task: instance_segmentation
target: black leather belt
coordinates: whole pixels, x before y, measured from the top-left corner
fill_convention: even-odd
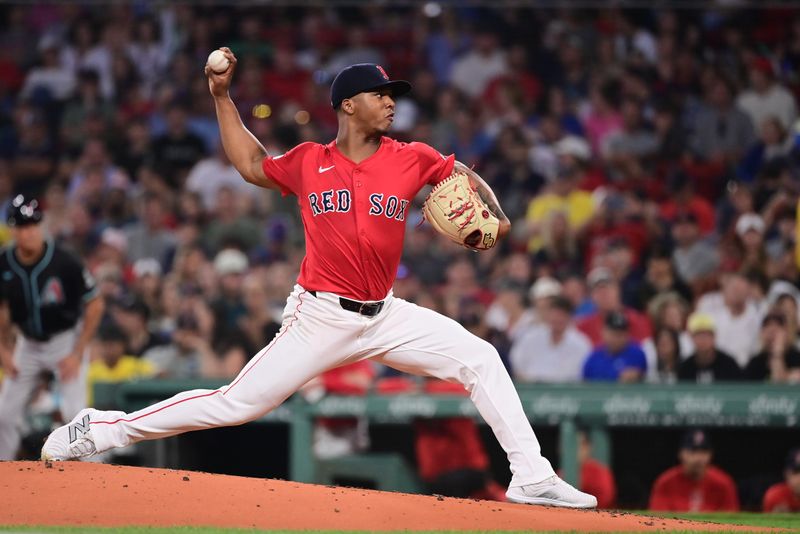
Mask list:
[[[385,301],[373,302],[362,302],[348,299],[343,297],[339,297],[340,306],[345,310],[361,314],[362,315],[371,317],[375,316],[382,311]],[[308,293],[315,297],[317,296],[315,290],[308,290]]]

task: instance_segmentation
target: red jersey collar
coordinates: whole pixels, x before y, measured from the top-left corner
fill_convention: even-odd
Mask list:
[[[374,153],[363,160],[359,163],[354,162],[346,156],[339,150],[335,139],[326,145],[326,148],[333,154],[342,159],[354,167],[363,165],[375,157],[384,150],[384,149],[391,140],[391,139],[385,136],[382,136],[378,148]]]

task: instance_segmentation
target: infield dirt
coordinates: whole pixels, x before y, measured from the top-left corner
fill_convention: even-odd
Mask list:
[[[46,464],[37,462],[0,462],[0,525],[141,526],[205,526],[300,530],[458,530],[617,531],[703,530],[708,531],[753,530],[753,527],[737,527],[672,519],[663,519],[610,511],[580,511],[485,501],[457,499],[305,484],[284,481],[220,475],[196,472],[72,462]]]

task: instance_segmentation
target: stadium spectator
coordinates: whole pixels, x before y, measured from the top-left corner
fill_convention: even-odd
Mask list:
[[[581,138],[567,137],[557,143],[555,149],[558,157],[556,175],[543,192],[534,198],[529,205],[526,216],[528,228],[533,235],[529,244],[529,250],[535,253],[545,245],[545,237],[539,235],[554,212],[564,213],[571,231],[576,234],[589,222],[594,212],[594,204],[591,194],[578,188],[585,171],[584,169],[590,155],[587,145]]]
[[[43,191],[51,179],[56,168],[55,154],[55,146],[48,131],[48,127],[43,110],[22,104],[14,110],[14,120],[17,133],[15,147],[10,163],[10,171],[13,178],[13,193],[31,195],[35,196]]]
[[[40,38],[37,49],[40,55],[40,64],[29,71],[20,92],[20,97],[24,99],[52,99],[65,102],[71,95],[76,85],[75,71],[64,66],[59,58],[59,43],[57,37],[47,34]]]
[[[228,160],[220,142],[218,143],[213,155],[197,162],[190,171],[186,180],[186,189],[200,194],[205,209],[210,210],[215,208],[217,196],[223,187],[227,187],[240,194],[254,194],[256,190],[252,185],[245,182]]]
[[[158,195],[154,193],[146,193],[140,201],[139,210],[139,220],[125,227],[128,243],[127,256],[130,263],[145,258],[154,258],[164,267],[167,263],[167,256],[172,252],[176,242],[175,237],[167,228],[167,210],[164,200]]]
[[[739,511],[739,504],[736,487],[732,478],[718,467],[711,465],[713,450],[710,438],[704,430],[689,430],[681,440],[679,455],[680,465],[671,468],[660,475],[653,485],[648,509],[654,511],[687,512],[704,512]]]
[[[649,350],[645,351],[647,362],[647,370],[646,381],[651,383],[674,384],[678,378],[678,369],[681,359],[679,336],[675,330],[665,327],[660,327],[655,330],[652,340],[647,340]]]
[[[250,355],[254,354],[264,345],[265,341],[272,339],[280,328],[280,322],[273,316],[262,275],[256,271],[246,275],[242,281],[242,294],[245,313],[240,316],[237,323],[238,328],[244,335],[248,348],[246,352]]]
[[[622,129],[608,136],[605,159],[617,173],[624,173],[626,168],[632,165],[638,165],[640,161],[648,164],[658,148],[658,140],[655,134],[647,127],[643,114],[643,104],[633,97],[628,97],[622,102],[621,111],[623,120]]]
[[[151,148],[151,155],[153,168],[166,182],[173,190],[179,190],[183,187],[188,174],[192,167],[206,155],[207,148],[202,138],[188,129],[188,110],[185,103],[175,102],[168,107],[166,114],[166,131],[161,135],[154,138]]]
[[[667,198],[659,206],[661,217],[670,224],[675,224],[679,216],[684,220],[686,214],[692,214],[698,227],[700,236],[706,236],[715,230],[715,219],[714,206],[705,198],[697,194],[694,180],[683,171],[674,171],[667,180]],[[673,239],[677,239],[673,233]]]
[[[589,103],[590,110],[586,115],[583,122],[584,128],[594,156],[599,157],[605,156],[608,151],[607,143],[610,137],[622,130],[624,120],[618,109],[619,105],[620,89],[618,80],[614,79],[596,81],[591,89]]]
[[[217,296],[212,302],[210,307],[214,316],[214,331],[212,339],[215,344],[224,339],[236,338],[240,337],[239,322],[246,315],[247,311],[245,304],[242,284],[243,278],[249,266],[247,256],[237,249],[228,248],[219,252],[213,262],[214,270],[219,278],[219,292]]]
[[[226,247],[235,247],[247,251],[253,250],[260,241],[260,229],[255,220],[246,212],[247,206],[244,201],[245,195],[238,196],[233,188],[228,186],[224,186],[217,190],[215,203],[211,219],[202,236],[202,242],[206,250],[216,251]]]
[[[171,342],[168,344],[154,347],[143,354],[142,358],[155,369],[155,375],[160,378],[168,378],[185,379],[220,376],[218,358],[212,351],[210,343],[202,332],[198,320],[191,311],[184,311],[177,319]]]
[[[569,299],[574,308],[574,315],[576,319],[580,319],[592,313],[596,310],[596,306],[588,294],[588,290],[585,277],[578,271],[572,270],[563,274],[562,293],[565,297]]]
[[[773,311],[777,312],[783,315],[785,319],[785,327],[787,332],[787,336],[791,343],[796,349],[800,349],[800,321],[798,297],[795,292],[794,286],[790,284],[782,284],[786,289],[778,288],[775,294],[773,307]]]
[[[483,322],[490,328],[501,334],[510,342],[517,338],[524,331],[536,322],[536,314],[527,305],[527,298],[524,284],[505,278],[498,282],[494,300],[487,309]]]
[[[638,382],[642,381],[647,371],[647,365],[644,353],[636,342],[631,340],[630,332],[630,324],[624,313],[612,311],[605,315],[603,333],[603,344],[590,353],[584,363],[582,375],[585,381],[615,381],[625,383]]]
[[[750,88],[741,93],[737,99],[737,104],[750,118],[752,124],[760,128],[769,117],[777,118],[783,128],[788,129],[792,127],[797,117],[797,108],[795,100],[791,93],[776,80],[774,68],[769,58],[763,57],[756,57],[750,63],[748,73]]]
[[[737,269],[749,273],[766,273],[767,257],[764,245],[764,238],[766,231],[766,226],[762,217],[751,212],[740,216],[736,222],[735,229],[736,234],[732,246],[729,250],[727,258],[723,257],[722,264],[733,266]]]
[[[721,291],[706,294],[697,301],[696,310],[710,316],[714,325],[717,347],[733,357],[739,367],[746,366],[751,356],[756,352],[758,345],[758,334],[761,325],[763,302],[752,298],[751,284],[742,272],[729,272],[722,275],[721,284]]]
[[[638,288],[637,303],[634,307],[641,311],[648,311],[654,298],[667,294],[674,294],[680,297],[686,302],[693,300],[692,291],[676,272],[670,255],[666,251],[658,250],[650,254],[646,262],[644,278]],[[651,313],[651,321],[655,320]]]
[[[571,302],[563,296],[551,296],[548,308],[542,316],[541,322],[535,326],[524,331],[513,343],[510,352],[510,360],[514,379],[524,382],[577,382],[581,380],[583,363],[587,355],[591,352],[592,346],[588,338],[575,328],[571,320],[573,309]]]
[[[794,140],[780,120],[774,116],[767,116],[761,123],[757,123],[759,139],[745,154],[737,169],[737,173],[740,179],[751,183],[757,180],[757,175],[765,170],[771,165],[781,165],[785,158],[789,156],[794,146]]]
[[[509,69],[505,52],[498,45],[498,39],[493,30],[483,25],[479,25],[473,37],[473,44],[470,50],[453,62],[450,78],[452,85],[471,98],[475,98],[483,94],[492,80],[507,73]]]
[[[695,348],[695,352],[680,364],[678,371],[678,379],[682,381],[692,381],[705,384],[721,381],[733,381],[742,379],[742,371],[736,361],[729,355],[718,348],[715,344],[718,335],[714,318],[704,312],[696,312],[689,317],[687,328],[692,337]]]
[[[770,312],[763,318],[760,335],[762,350],[751,358],[744,370],[744,379],[754,381],[767,381],[773,383],[800,383],[800,352],[793,345],[786,327],[786,319],[783,314],[776,312]]]
[[[686,322],[690,311],[688,302],[675,292],[667,292],[657,296],[650,301],[648,308],[648,313],[654,330],[668,328],[678,335],[678,358],[677,363],[689,357],[694,351],[694,345],[690,333],[686,331]],[[655,333],[652,338],[648,338],[642,342],[642,348],[647,357],[648,369],[652,370],[656,360],[655,355]]]
[[[129,355],[139,357],[153,347],[165,344],[165,340],[158,334],[150,330],[148,325],[150,317],[150,310],[144,301],[134,296],[130,296],[111,304],[111,315],[115,324],[124,334],[126,338],[125,353]]]
[[[152,377],[155,373],[155,369],[151,363],[128,353],[126,347],[128,340],[123,330],[113,322],[110,322],[99,329],[96,346],[96,353],[92,358],[87,374],[88,388],[88,406],[93,406],[93,397],[94,385],[99,382],[106,382],[119,383],[144,378]]]
[[[630,336],[634,342],[639,343],[646,339],[650,336],[650,325],[647,318],[633,309],[622,306],[619,284],[613,277],[611,272],[604,267],[597,267],[590,272],[587,278],[591,293],[591,298],[597,310],[579,320],[577,326],[592,342],[595,346],[602,342],[602,331],[605,318],[611,312],[621,312],[625,317],[630,329]]]
[[[726,165],[738,162],[746,149],[755,141],[753,124],[749,117],[734,105],[734,88],[731,81],[721,76],[714,76],[707,85],[704,104],[700,109],[692,124],[693,133],[690,139],[690,149],[694,157],[711,165],[707,175],[710,179],[718,181],[724,173]],[[713,183],[706,183],[703,192],[706,196],[717,189],[717,185]]]
[[[776,484],[770,487],[764,495],[763,504],[763,511],[777,513],[796,512],[800,512],[800,449],[794,449],[788,452],[785,464],[784,477],[784,482]]]
[[[689,284],[695,293],[699,293],[710,284],[708,278],[714,274],[718,268],[720,260],[719,253],[715,247],[702,238],[696,215],[690,212],[683,212],[675,215],[672,221],[671,234],[675,244],[672,256],[672,261],[678,276]]]
[[[552,302],[552,298],[562,295],[563,285],[555,278],[547,276],[541,276],[532,284],[528,292],[529,298],[533,305],[534,319],[533,323],[540,323],[544,322],[546,314]]]

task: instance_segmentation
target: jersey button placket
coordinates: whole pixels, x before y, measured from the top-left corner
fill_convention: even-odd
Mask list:
[[[362,172],[359,168],[355,168],[352,175],[353,183],[356,189],[354,192],[354,196],[357,200],[357,205],[359,209],[357,209],[355,215],[356,225],[358,229],[358,234],[363,239],[358,240],[358,244],[359,254],[363,264],[367,265],[368,261],[365,259],[362,244],[362,240],[367,237],[367,232],[362,222],[362,218],[368,215],[362,211],[365,206],[363,198],[364,193],[363,189],[363,184],[360,178]]]

